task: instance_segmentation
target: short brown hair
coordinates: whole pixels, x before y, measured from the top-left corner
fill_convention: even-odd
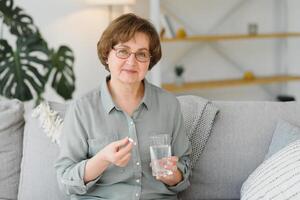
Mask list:
[[[98,56],[101,62],[105,67],[109,71],[107,61],[109,53],[115,45],[121,42],[126,42],[133,38],[137,32],[143,33],[147,35],[149,40],[149,49],[151,56],[149,67],[149,71],[161,58],[161,48],[159,36],[152,23],[147,20],[140,17],[134,14],[130,13],[128,14],[124,14],[120,16],[111,22],[109,26],[106,28],[97,44],[97,50]]]

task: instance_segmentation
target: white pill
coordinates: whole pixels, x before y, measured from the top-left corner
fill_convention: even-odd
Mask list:
[[[136,145],[136,141],[135,143],[134,141],[132,138],[128,138],[129,141],[135,145]]]

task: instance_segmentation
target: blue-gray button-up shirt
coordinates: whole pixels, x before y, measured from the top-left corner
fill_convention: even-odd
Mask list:
[[[64,121],[64,125],[60,143],[60,153],[55,166],[57,171],[58,181],[60,186],[66,193],[71,194],[71,199],[112,199],[116,200],[133,199],[177,199],[177,193],[185,189],[189,186],[189,182],[188,177],[190,173],[189,161],[189,155],[191,152],[191,147],[184,129],[183,118],[181,112],[179,103],[176,97],[151,84],[144,80],[145,88],[144,96],[140,104],[131,116],[122,111],[114,102],[108,89],[107,81],[104,81],[100,90],[95,90],[72,102],[67,111]],[[175,186],[170,187],[166,185],[152,176],[150,164],[149,137],[157,134],[167,134],[171,137],[172,155],[179,157],[179,161],[177,165],[183,176],[183,180]],[[83,180],[86,161],[111,142],[122,139],[127,136],[133,139],[137,144],[133,146],[131,159],[126,167],[119,167],[111,164],[102,174],[93,181],[85,184]]]

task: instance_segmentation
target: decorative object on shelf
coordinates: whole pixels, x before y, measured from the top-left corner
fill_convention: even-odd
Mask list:
[[[276,97],[278,101],[284,102],[291,101],[296,101],[296,98],[295,97],[291,95],[286,95],[282,94],[280,95],[279,95]]]
[[[251,35],[256,35],[258,32],[258,24],[254,23],[249,23],[248,26],[248,34]]]
[[[176,33],[176,38],[185,38],[187,36],[186,32],[184,28],[179,28]]]
[[[16,37],[16,42],[15,47],[10,45],[8,41],[4,39],[2,33],[0,36],[0,94],[8,98],[16,98],[22,101],[26,101],[35,99],[37,103],[43,99],[42,95],[45,89],[47,82],[50,81],[52,87],[59,95],[65,99],[71,99],[75,88],[75,78],[73,70],[74,60],[74,56],[72,50],[67,46],[62,45],[58,49],[50,48],[40,33],[38,28],[34,23],[32,18],[24,12],[24,10],[17,6],[15,6],[13,0],[0,0],[0,18],[6,26],[12,35]],[[3,25],[0,31],[3,33]]]
[[[245,71],[243,75],[243,79],[246,80],[253,80],[255,77],[254,73],[251,71]]]
[[[176,65],[174,69],[176,77],[175,78],[175,83],[178,87],[179,86],[183,85],[184,81],[183,75],[184,71],[184,69],[183,65]]]

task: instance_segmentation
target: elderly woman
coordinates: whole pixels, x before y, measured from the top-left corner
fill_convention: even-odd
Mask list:
[[[191,147],[184,130],[183,118],[178,100],[172,95],[148,82],[145,78],[146,74],[161,59],[161,49],[159,37],[153,25],[148,21],[133,14],[124,14],[111,22],[100,38],[97,47],[99,57],[109,74],[99,89],[97,89],[74,101],[69,107],[65,118],[63,132],[61,139],[59,157],[56,163],[56,167],[59,185],[66,193],[71,195],[71,199],[127,199],[177,199],[177,193],[185,189],[189,186],[188,178],[190,173],[189,162],[189,155],[191,151]],[[168,158],[169,162],[164,167],[173,171],[169,175],[153,177],[151,170],[149,147],[149,137],[160,134],[168,134],[171,141],[172,156]]]

